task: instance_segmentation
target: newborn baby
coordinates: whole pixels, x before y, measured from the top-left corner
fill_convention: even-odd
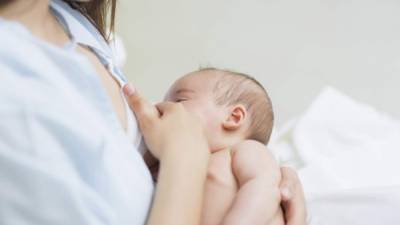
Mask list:
[[[211,68],[207,68],[189,74],[175,82],[165,97],[165,101],[181,102],[187,110],[199,116],[203,124],[211,153],[207,180],[205,187],[205,194],[202,218],[202,225],[251,225],[284,224],[280,203],[279,183],[280,179],[280,170],[275,160],[265,146],[269,139],[273,125],[273,114],[271,102],[264,88],[256,80],[245,74]]]

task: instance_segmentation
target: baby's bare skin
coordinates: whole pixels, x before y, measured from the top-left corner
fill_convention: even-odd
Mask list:
[[[221,224],[224,217],[228,213],[229,209],[233,202],[237,192],[239,188],[232,170],[231,166],[232,158],[230,149],[225,149],[219,151],[212,154],[210,158],[208,171],[207,176],[207,181],[205,187],[205,191],[203,211],[202,218],[202,225],[208,225]]]
[[[205,187],[205,192],[202,219],[202,225],[265,225],[269,224],[274,225],[279,225],[284,224],[281,209],[279,205],[280,201],[279,185],[280,179],[280,170],[272,155],[269,153],[263,145],[254,141],[244,141],[230,149],[221,150],[212,154],[210,158],[207,181]]]

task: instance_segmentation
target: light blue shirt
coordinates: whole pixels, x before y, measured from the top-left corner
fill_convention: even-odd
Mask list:
[[[52,10],[71,35],[73,41],[63,48],[57,47],[35,37],[21,24],[0,19],[0,225],[23,225],[27,224],[48,225],[138,225],[145,224],[154,189],[150,174],[137,149],[140,141],[131,139],[141,138],[135,122],[133,137],[129,137],[122,128],[112,107],[110,100],[103,87],[94,68],[84,56],[75,51],[76,43],[90,47],[118,81],[124,83],[125,79],[120,70],[115,66],[111,51],[96,29],[80,14],[61,1],[55,0],[51,2]]]

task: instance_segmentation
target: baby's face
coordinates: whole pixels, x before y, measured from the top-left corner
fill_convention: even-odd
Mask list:
[[[211,150],[223,148],[221,132],[222,134],[222,128],[221,121],[223,121],[226,114],[226,108],[216,104],[213,89],[217,80],[217,76],[204,72],[202,73],[193,73],[185,76],[176,81],[170,89],[165,97],[165,101],[179,102],[183,104],[186,110],[196,115],[200,118],[205,130],[205,131],[209,144]]]

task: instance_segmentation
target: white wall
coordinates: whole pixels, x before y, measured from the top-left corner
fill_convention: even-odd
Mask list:
[[[118,31],[124,40],[128,51],[128,59],[125,71],[132,82],[147,96],[154,101],[159,100],[170,84],[178,77],[203,65],[210,65],[237,70],[253,75],[265,85],[271,94],[279,123],[302,112],[324,85],[331,85],[352,96],[400,118],[399,90],[400,78],[400,1],[396,0],[300,0],[171,0],[167,1],[145,0],[119,0]]]

